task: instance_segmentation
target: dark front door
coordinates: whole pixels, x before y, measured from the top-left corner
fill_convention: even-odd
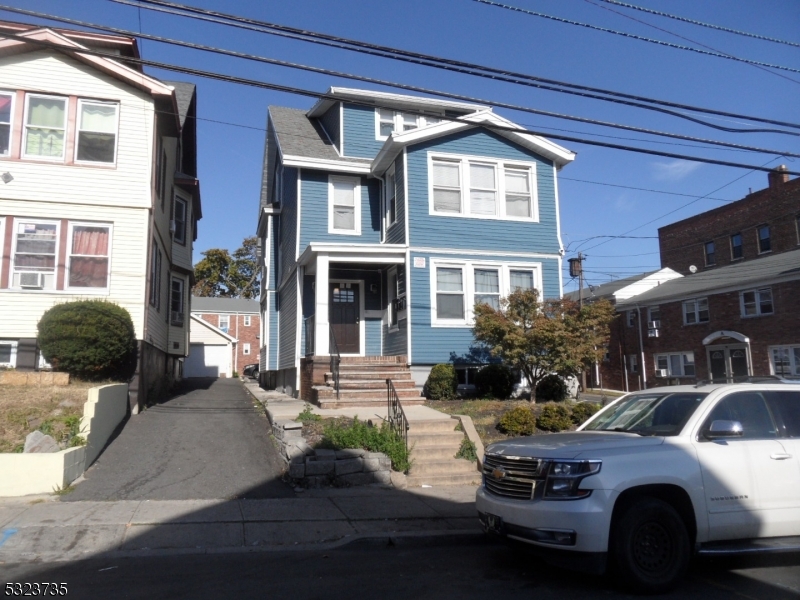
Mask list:
[[[360,306],[359,285],[354,283],[331,283],[330,288],[330,325],[340,354],[360,354]]]
[[[708,347],[708,356],[712,380],[716,382],[731,382],[738,378],[748,377],[749,373],[749,369],[746,345],[741,344],[737,345],[729,345]]]

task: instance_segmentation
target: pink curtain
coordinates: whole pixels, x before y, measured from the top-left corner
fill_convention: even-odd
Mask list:
[[[97,227],[77,226],[73,229],[72,252],[69,271],[69,287],[80,287],[105,288],[108,284],[108,253],[109,229],[105,227]]]

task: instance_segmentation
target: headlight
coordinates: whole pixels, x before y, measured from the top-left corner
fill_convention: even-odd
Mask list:
[[[562,460],[551,462],[547,474],[543,499],[559,500],[576,499],[587,497],[591,494],[591,490],[579,490],[580,483],[585,477],[599,473],[601,466],[601,460]]]

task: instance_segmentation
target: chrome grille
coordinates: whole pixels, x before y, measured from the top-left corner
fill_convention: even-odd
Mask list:
[[[531,499],[535,489],[536,481],[544,478],[540,473],[543,464],[539,459],[532,458],[507,456],[492,454],[487,454],[484,458],[483,468],[484,482],[486,490],[493,494],[500,496],[519,499]]]

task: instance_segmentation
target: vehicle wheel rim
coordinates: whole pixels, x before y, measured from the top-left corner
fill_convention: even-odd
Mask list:
[[[651,522],[643,525],[637,530],[633,542],[633,553],[636,563],[642,570],[652,573],[657,573],[666,570],[670,565],[673,553],[673,545],[668,530],[659,523]]]

